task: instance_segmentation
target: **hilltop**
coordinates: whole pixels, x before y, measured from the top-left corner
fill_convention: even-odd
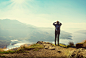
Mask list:
[[[60,44],[60,46],[58,46],[48,42],[38,41],[37,43],[29,45],[26,44],[21,46],[18,48],[11,49],[7,51],[2,51],[4,50],[0,49],[0,58],[46,58],[44,57],[49,58],[86,58],[86,54],[85,56],[86,52],[86,48],[76,48],[76,45],[75,47],[70,44],[71,45]],[[86,42],[85,40],[84,44]]]
[[[51,58],[49,57],[54,58],[66,58],[70,57],[71,58],[75,57],[74,54],[75,53],[78,51],[81,51],[84,50],[82,51],[86,50],[86,49],[82,48],[84,49],[81,48],[79,49],[71,47],[67,47],[66,45],[60,44],[60,46],[58,46],[48,42],[39,41],[35,44],[29,45],[26,44],[21,46],[21,47],[9,50],[8,52],[4,51],[5,52],[0,52],[0,57],[7,58],[29,58],[27,57],[35,58],[39,57],[44,58],[44,57]],[[81,52],[79,52],[79,53],[80,53]],[[77,56],[78,58],[78,55]],[[81,56],[80,55],[80,57],[81,57]]]

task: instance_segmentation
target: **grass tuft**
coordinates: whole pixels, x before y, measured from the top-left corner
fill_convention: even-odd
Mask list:
[[[62,47],[67,47],[67,45],[62,44],[58,44]]]

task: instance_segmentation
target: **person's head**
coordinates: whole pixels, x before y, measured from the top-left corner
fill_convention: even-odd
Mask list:
[[[59,21],[57,21],[57,24],[59,24]]]

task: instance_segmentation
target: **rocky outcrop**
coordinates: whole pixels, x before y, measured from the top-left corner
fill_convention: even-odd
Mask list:
[[[86,48],[86,40],[84,40],[81,42],[76,44],[76,48]]]
[[[77,43],[76,46],[76,48],[86,48],[86,43]]]
[[[86,49],[82,48],[80,48],[76,50],[68,57],[71,58],[86,58]]]
[[[39,41],[35,44],[42,44],[43,45],[45,49],[55,50],[55,48],[52,44],[52,43],[40,41]]]
[[[82,48],[83,46],[83,44],[76,44],[76,48]]]
[[[52,44],[52,43],[40,41],[36,42],[39,44]]]

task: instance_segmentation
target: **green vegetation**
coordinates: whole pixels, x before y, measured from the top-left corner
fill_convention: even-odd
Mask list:
[[[67,45],[67,48],[72,47],[72,45]]]
[[[72,44],[67,45],[63,44],[59,44],[59,45],[60,46],[65,48],[74,47],[76,47]],[[58,44],[54,45],[56,44],[51,44],[54,46],[58,46],[58,45]]]
[[[60,43],[59,46],[63,47],[67,47],[67,45],[61,44]],[[59,45],[58,44],[55,45],[54,43],[53,46],[58,46]]]
[[[59,46],[64,47],[67,47],[67,45],[61,44],[60,43]],[[59,45],[58,44],[54,45],[56,44],[52,44],[53,46],[57,46]]]
[[[4,54],[15,53],[15,51],[10,51],[12,50],[8,51],[0,51],[0,54]]]
[[[51,44],[54,46],[55,46],[55,44]]]
[[[63,47],[67,47],[67,45],[62,44],[58,44]]]
[[[30,48],[34,48],[34,49],[38,48],[39,49],[43,48],[43,45],[38,44],[34,44],[30,46]]]
[[[40,49],[44,48],[44,46],[39,44],[33,44],[29,46],[22,46],[20,47],[16,50],[15,51],[13,50],[4,51],[3,49],[0,49],[0,54],[4,54],[15,53],[19,53],[28,52],[29,54],[29,51],[24,51],[27,50],[31,50],[32,49],[34,51],[38,51]]]

